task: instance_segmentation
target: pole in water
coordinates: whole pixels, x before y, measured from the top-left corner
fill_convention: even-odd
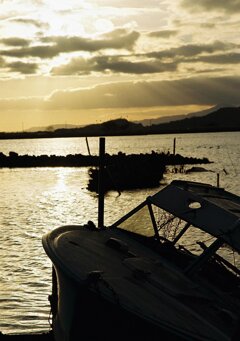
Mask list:
[[[173,143],[173,155],[175,155],[176,143],[176,138],[174,138]]]
[[[99,163],[98,182],[98,228],[103,228],[104,226],[104,169],[105,149],[105,138],[101,137],[99,140]]]
[[[220,185],[220,175],[221,174],[217,173],[217,186],[219,189]]]
[[[91,156],[90,148],[89,147],[88,138],[87,137],[85,138],[88,151],[89,156]]]

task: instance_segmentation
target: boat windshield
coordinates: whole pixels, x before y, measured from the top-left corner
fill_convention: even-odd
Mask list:
[[[119,223],[117,223],[117,227],[121,228],[125,230],[133,232],[141,235],[148,236],[154,236],[154,232],[153,225],[149,211],[148,207],[149,206],[145,205],[132,215],[126,216],[126,219]]]
[[[240,257],[238,252],[222,241],[223,242],[218,243],[218,238],[197,227],[165,210],[153,204],[151,204],[146,200],[144,203],[126,215],[113,225],[113,226],[142,235],[149,237],[154,237],[161,242],[168,241],[177,249],[194,256],[201,256],[209,247],[209,250],[212,244],[218,245],[210,257],[217,257],[218,261],[231,270],[228,265],[228,263],[233,265],[234,268],[240,268]],[[237,272],[234,269],[233,272]]]

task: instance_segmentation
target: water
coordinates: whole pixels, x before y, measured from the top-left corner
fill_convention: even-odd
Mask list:
[[[41,240],[43,234],[63,224],[80,224],[85,223],[90,219],[97,223],[97,197],[86,189],[88,181],[88,168],[34,168],[32,169],[0,169],[0,207],[1,211],[0,226],[1,230],[0,239],[0,266],[1,270],[0,285],[0,330],[5,333],[22,333],[32,331],[45,331],[49,329],[48,319],[50,307],[48,301],[48,296],[51,291],[51,264],[42,247]],[[176,137],[176,152],[184,156],[206,157],[214,163],[207,165],[203,165],[209,172],[186,174],[174,174],[170,172],[165,175],[163,184],[169,183],[173,179],[184,179],[200,181],[215,185],[217,180],[217,172],[220,176],[220,186],[240,196],[239,179],[240,133],[228,133],[192,134],[116,137],[110,137],[106,139],[106,151],[111,154],[121,151],[127,153],[144,153],[154,151],[162,152],[173,151],[173,138]],[[12,150],[20,154],[39,155],[43,154],[52,155],[62,155],[79,153],[87,154],[87,148],[85,138],[56,139],[14,140],[0,141],[0,152],[7,154]],[[136,205],[148,195],[156,191],[147,189],[138,191],[125,191],[119,197],[117,192],[111,192],[106,196],[105,209],[105,223],[110,224]],[[88,138],[91,154],[98,154],[98,138]]]

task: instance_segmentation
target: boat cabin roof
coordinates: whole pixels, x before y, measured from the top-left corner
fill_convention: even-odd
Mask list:
[[[240,199],[239,197],[224,190],[207,184],[183,181],[173,181],[171,184],[147,199],[153,204],[186,221],[212,235],[223,240],[234,248],[240,251]]]
[[[206,184],[186,181],[174,180],[167,186],[154,195],[147,198],[145,202],[146,205],[152,204],[170,213],[175,216],[180,218],[219,239],[221,239],[235,249],[240,252],[240,197],[222,189]]]

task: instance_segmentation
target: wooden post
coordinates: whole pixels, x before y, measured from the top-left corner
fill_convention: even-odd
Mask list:
[[[173,155],[175,155],[176,145],[176,138],[174,138],[173,143]]]
[[[104,226],[104,169],[105,149],[105,138],[101,137],[99,140],[99,164],[98,183],[98,228],[103,228]]]
[[[217,186],[219,189],[220,185],[220,175],[221,174],[217,173]]]
[[[89,147],[88,138],[87,137],[85,138],[88,151],[89,156],[91,156],[90,148]]]

